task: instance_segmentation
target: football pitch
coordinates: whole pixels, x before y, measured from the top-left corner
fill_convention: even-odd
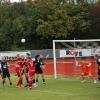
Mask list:
[[[13,75],[12,78],[13,85],[11,87],[8,82],[7,80],[6,83],[4,87],[2,85],[2,80],[0,77],[0,100],[100,100],[100,83],[96,83],[94,84],[90,79],[86,79],[88,80],[84,83],[81,83],[81,78],[75,78],[77,77],[69,78],[62,78],[56,79],[56,80],[51,77],[46,77],[46,81],[47,83],[46,85],[42,84],[41,78],[39,79],[39,83],[37,87],[34,87],[30,90],[29,90],[24,87],[19,89],[20,88],[16,88],[16,85],[17,77]]]

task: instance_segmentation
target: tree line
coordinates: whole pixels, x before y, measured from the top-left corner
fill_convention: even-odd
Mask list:
[[[74,0],[69,0],[69,3],[68,0],[34,0],[35,1],[29,0],[27,2],[13,3],[0,3],[0,50],[17,50],[28,49],[26,50],[35,49],[51,49],[52,47],[52,40],[57,39],[75,39],[73,38],[79,39],[98,38],[99,38],[100,28],[100,2],[98,2],[94,4],[88,4],[90,3],[83,1],[85,0],[79,0],[81,1],[76,3],[70,1],[73,1]],[[25,43],[21,43],[21,39],[25,37],[26,41]]]

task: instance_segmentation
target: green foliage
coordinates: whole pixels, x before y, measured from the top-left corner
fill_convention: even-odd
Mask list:
[[[38,21],[38,26],[36,30],[38,34],[42,35],[44,37],[49,38],[51,36],[54,38],[59,38],[68,39],[66,38],[72,36],[73,33],[75,38],[76,37],[77,37],[78,33],[85,33],[89,32],[87,31],[90,27],[91,21],[91,14],[90,9],[88,4],[84,2],[80,2],[78,5],[74,3],[71,0],[70,3],[66,2],[62,3],[61,0],[59,3],[59,0],[37,0],[37,2],[35,4],[36,8],[37,6],[37,10],[40,16],[41,14],[42,16]],[[45,8],[45,12],[44,10]],[[75,35],[76,33],[77,35]]]
[[[91,31],[92,37],[96,38],[100,38],[100,1],[97,2],[99,3],[96,3],[92,8],[91,6],[92,10],[92,20]]]
[[[12,48],[22,48],[21,39],[21,38],[25,38],[26,39],[25,48],[28,49],[39,49],[52,48],[52,40],[55,39],[73,39],[74,37],[81,38],[88,38],[92,37],[91,32],[93,32],[95,33],[95,29],[94,27],[94,31],[91,28],[93,20],[95,23],[95,20],[97,19],[93,18],[92,10],[90,4],[87,3],[82,0],[79,2],[75,3],[74,0],[67,0],[69,1],[63,0],[37,0],[31,1],[33,0],[29,0],[26,2],[17,3],[9,4],[1,4],[0,7],[0,50],[12,50]],[[87,34],[88,32],[88,36]],[[90,36],[89,34],[90,32]]]

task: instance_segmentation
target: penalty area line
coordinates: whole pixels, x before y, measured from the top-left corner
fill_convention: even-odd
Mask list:
[[[34,92],[43,93],[47,93],[56,95],[63,96],[72,96],[72,94],[67,92],[65,93],[55,91],[51,91],[47,90],[49,91],[45,90],[33,90]]]

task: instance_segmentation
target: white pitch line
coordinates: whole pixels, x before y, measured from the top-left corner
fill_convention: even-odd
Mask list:
[[[52,91],[42,90],[43,91],[39,90],[33,90],[34,92],[47,93],[54,94],[54,95],[67,96],[72,96],[72,94],[70,93],[63,93],[55,91],[56,92]]]
[[[96,95],[96,93],[92,93],[82,94],[72,94],[67,92],[63,93],[55,91],[56,92],[52,91],[49,91],[45,90],[41,91],[43,90],[33,90],[34,92],[43,93],[47,93],[60,96],[81,96],[79,95],[83,96],[92,95]]]

